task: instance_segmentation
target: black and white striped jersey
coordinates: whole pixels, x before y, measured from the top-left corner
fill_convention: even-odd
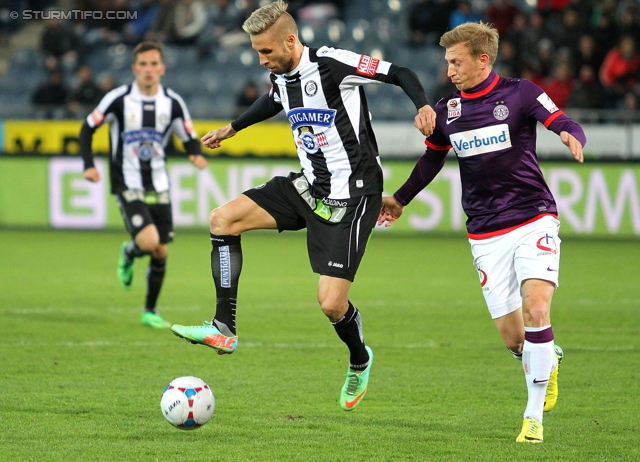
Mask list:
[[[80,146],[86,169],[93,166],[91,143],[94,131],[104,123],[109,123],[110,137],[110,168],[111,192],[115,194],[129,189],[162,192],[169,191],[169,179],[166,167],[166,156],[165,149],[174,133],[180,138],[189,154],[200,154],[201,148],[187,108],[183,100],[177,93],[160,85],[155,96],[142,95],[135,81],[131,84],[119,87],[106,94],[97,107],[86,119],[80,134]]]
[[[305,46],[301,60],[296,68],[284,75],[271,74],[272,89],[269,97],[284,109],[291,126],[303,172],[310,184],[313,196],[335,199],[345,199],[382,192],[383,182],[377,145],[371,125],[368,107],[363,85],[370,84],[394,83],[388,76],[392,63],[349,51],[327,47],[316,49]]]

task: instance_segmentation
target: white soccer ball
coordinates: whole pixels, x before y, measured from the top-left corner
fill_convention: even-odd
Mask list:
[[[175,378],[165,389],[162,396],[160,405],[163,414],[167,421],[174,426],[180,429],[187,430],[192,430],[203,426],[211,417],[214,411],[215,405],[215,401],[214,396],[210,388],[204,381],[199,378],[191,376]]]

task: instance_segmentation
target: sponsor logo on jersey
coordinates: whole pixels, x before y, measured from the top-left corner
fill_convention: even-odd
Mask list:
[[[359,62],[357,66],[356,73],[362,75],[369,77],[372,77],[376,75],[377,70],[380,60],[366,55],[361,55]]]
[[[335,118],[336,110],[332,109],[319,109],[297,108],[291,110],[287,113],[287,117],[293,129],[294,130],[302,126],[318,126],[328,128],[332,126]]]
[[[133,143],[152,142],[156,142],[162,144],[162,133],[150,128],[143,128],[143,129],[124,132],[122,134],[123,141],[127,144]]]
[[[461,98],[455,98],[447,101],[447,124],[449,124],[460,117],[461,117]]]
[[[320,132],[315,135],[319,147],[325,147],[329,145],[328,142],[326,135],[324,132]]]
[[[507,149],[512,147],[508,124],[502,124],[478,129],[455,133],[449,136],[453,147],[459,157],[468,157]]]
[[[556,242],[554,236],[545,233],[545,236],[541,237],[536,243],[537,248],[544,252],[537,255],[540,256],[547,254],[554,254],[554,255],[558,253]]]
[[[318,89],[316,82],[311,80],[306,83],[304,87],[304,90],[307,96],[312,97],[317,93]]]
[[[496,119],[501,121],[506,119],[508,117],[509,113],[509,109],[505,105],[501,104],[495,107],[493,111],[493,114]]]
[[[546,93],[542,93],[537,99],[540,104],[544,107],[551,113],[553,113],[559,110],[557,106],[555,104]]]

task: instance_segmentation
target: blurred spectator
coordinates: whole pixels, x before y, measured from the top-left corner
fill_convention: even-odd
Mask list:
[[[562,14],[562,24],[554,32],[552,38],[556,48],[565,47],[569,47],[574,53],[578,46],[580,36],[586,31],[586,26],[584,27],[579,22],[579,17],[577,11],[571,8],[567,8]]]
[[[556,105],[557,107],[561,109],[565,108],[567,100],[574,87],[574,80],[570,66],[567,60],[560,60],[554,70],[553,75],[544,82],[542,87],[547,94]]]
[[[498,74],[505,77],[519,77],[520,75],[522,64],[518,51],[513,43],[509,39],[499,41],[498,53],[494,67]]]
[[[179,0],[175,8],[174,19],[174,30],[173,43],[180,45],[190,45],[195,44],[200,34],[204,31],[207,24],[207,11],[203,3],[199,0]]]
[[[608,95],[616,101],[615,106],[619,102],[628,91],[632,89],[638,80],[638,71],[640,67],[640,56],[637,51],[637,46],[632,36],[623,36],[620,40],[619,45],[610,50],[607,54],[601,67],[599,72],[600,80],[607,91]]]
[[[626,92],[622,100],[621,108],[623,109],[635,111],[639,109],[640,105],[639,104],[638,97],[635,93],[631,92]]]
[[[66,117],[66,106],[68,99],[69,93],[63,82],[63,76],[60,71],[56,70],[49,74],[49,80],[37,88],[35,92],[32,96],[32,103],[35,107],[39,117],[50,118],[62,118]]]
[[[492,0],[485,12],[485,15],[488,22],[493,24],[498,31],[501,37],[504,37],[510,30],[516,16],[519,12],[518,8],[514,5],[513,0]]]
[[[535,72],[541,79],[545,80],[550,77],[554,66],[554,46],[552,40],[545,38],[539,42],[537,54],[530,63]]]
[[[207,19],[208,23],[205,30],[199,40],[199,55],[203,57],[210,55],[211,51],[220,46],[224,48],[231,49],[243,44],[248,44],[250,40],[248,35],[243,31],[242,27],[245,17],[231,0],[214,0],[208,9]]]
[[[579,39],[577,48],[572,57],[573,68],[574,70],[574,75],[579,75],[580,69],[584,66],[588,66],[597,72],[600,68],[604,58],[602,54],[598,52],[595,42],[592,36],[588,34],[582,34]]]
[[[158,9],[153,21],[150,26],[145,35],[145,40],[155,41],[163,43],[170,40],[173,36],[174,21],[173,18],[176,4],[176,0],[159,0]]]
[[[594,39],[600,53],[604,54],[616,45],[619,36],[616,24],[615,12],[616,4],[616,0],[597,0],[592,13],[590,21],[590,25]]]
[[[71,95],[69,105],[70,111],[75,118],[84,118],[100,101],[104,94],[101,88],[95,82],[93,78],[91,68],[85,65],[79,68],[76,77],[75,81],[72,85]]]
[[[80,62],[83,49],[83,41],[74,31],[66,21],[56,18],[51,18],[44,21],[45,26],[40,39],[40,49],[45,57],[45,64],[50,71],[59,70],[61,69],[74,71]]]
[[[410,32],[409,45],[417,47],[427,44],[435,43],[438,38],[432,31],[432,17],[433,13],[432,4],[432,0],[418,0],[408,8],[408,25]]]
[[[141,0],[137,8],[134,8],[135,18],[130,20],[124,27],[124,36],[127,42],[132,44],[136,44],[144,39],[145,36],[151,27],[160,9],[159,3],[155,0]]]
[[[605,107],[606,101],[605,91],[597,77],[595,69],[588,64],[584,64],[580,69],[579,73],[579,77],[572,91],[567,100],[566,105],[567,108],[591,109],[601,109]]]
[[[501,33],[500,40],[508,40],[513,44],[523,60],[526,60],[526,55],[529,51],[527,48],[527,40],[526,33],[528,26],[528,17],[523,13],[519,12],[514,17],[509,31],[502,35]]]
[[[247,81],[244,86],[236,101],[236,117],[245,112],[259,97],[257,85],[252,81]]]
[[[436,43],[444,33],[449,30],[450,19],[453,12],[456,8],[456,4],[454,0],[434,0],[433,7],[432,21],[431,21],[433,32],[437,38],[436,37]]]
[[[468,22],[476,22],[481,19],[479,15],[473,10],[470,2],[466,0],[459,0],[457,8],[451,13],[449,20],[449,30],[453,29],[459,25]]]
[[[123,40],[124,29],[128,21],[130,11],[128,0],[77,0],[78,8],[84,11],[100,12],[102,15],[87,15],[87,19],[79,19],[76,25],[78,30],[82,32],[85,41],[88,46],[93,47],[97,45],[109,45],[118,43]]]
[[[101,91],[102,95],[104,95],[110,91],[118,87],[118,83],[116,79],[112,74],[107,73],[99,76],[98,80],[98,84]]]
[[[522,42],[523,48],[518,50],[529,57],[534,57],[538,55],[539,51],[539,45],[543,40],[548,39],[551,35],[545,25],[544,19],[541,14],[537,12],[533,12],[529,17],[528,26],[523,32]]]

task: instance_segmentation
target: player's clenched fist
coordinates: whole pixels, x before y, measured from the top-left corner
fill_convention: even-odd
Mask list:
[[[435,128],[436,122],[436,114],[432,107],[428,105],[426,105],[419,109],[418,113],[414,119],[414,126],[424,135],[428,137],[432,134]]]

